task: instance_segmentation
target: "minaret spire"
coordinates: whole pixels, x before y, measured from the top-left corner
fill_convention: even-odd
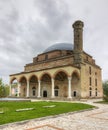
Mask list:
[[[78,65],[78,64],[82,63],[83,59],[82,55],[83,49],[83,31],[84,23],[82,21],[78,20],[79,21],[74,21],[76,22],[72,25],[74,29],[74,51],[73,49],[74,53],[74,63]]]

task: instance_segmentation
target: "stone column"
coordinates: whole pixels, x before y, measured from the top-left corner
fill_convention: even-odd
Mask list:
[[[68,98],[72,98],[71,93],[71,79],[73,78],[69,77],[68,78]]]
[[[20,82],[18,82],[18,86],[17,97],[21,96],[19,95],[20,91],[20,86],[21,86]]]
[[[54,92],[54,79],[53,78],[51,79],[52,83],[52,93],[51,97],[54,98],[55,97]]]
[[[40,95],[41,84],[41,81],[39,79],[38,81],[38,98],[42,97]]]
[[[12,85],[10,82],[9,90],[10,88],[9,92],[9,96],[12,96],[12,91],[11,93]]]
[[[27,80],[27,92],[26,97],[29,97],[29,80]]]

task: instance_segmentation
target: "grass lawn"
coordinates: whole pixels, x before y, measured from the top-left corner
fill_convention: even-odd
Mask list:
[[[59,102],[50,102],[42,101],[40,102],[0,102],[0,111],[4,111],[4,113],[2,114],[0,114],[0,125],[3,124],[13,122],[25,120],[30,119],[42,117],[64,113],[75,111],[91,108],[95,107],[90,105],[79,103],[75,103]],[[24,111],[16,112],[16,109],[23,109],[25,108],[35,108],[32,110],[28,111]],[[42,107],[45,106],[51,106],[55,105],[56,106],[51,108],[49,107]]]

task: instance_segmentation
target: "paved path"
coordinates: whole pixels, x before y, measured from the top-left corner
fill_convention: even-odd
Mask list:
[[[89,111],[86,111],[78,113],[71,114],[65,115],[60,116],[55,118],[49,118],[42,120],[38,121],[34,119],[35,120],[29,120],[28,122],[24,123],[15,124],[11,124],[6,127],[4,127],[0,128],[0,130],[108,130],[108,105],[99,104],[93,103],[93,100],[90,100],[85,103],[88,103],[94,105],[100,108]]]

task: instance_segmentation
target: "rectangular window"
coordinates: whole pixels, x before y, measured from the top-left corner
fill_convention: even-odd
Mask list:
[[[86,56],[86,60],[88,61],[88,56]]]
[[[95,86],[97,86],[97,79],[95,79]]]
[[[89,91],[90,98],[92,95],[92,91]]]
[[[97,96],[97,90],[95,93],[95,96]]]
[[[58,96],[58,90],[55,90],[55,96]]]
[[[47,60],[48,59],[48,55],[46,54],[45,56],[45,60]]]
[[[89,73],[91,76],[91,67],[89,65]]]
[[[95,75],[97,75],[97,72],[95,72]]]
[[[90,76],[89,80],[89,84],[91,87],[92,83],[92,80]]]

